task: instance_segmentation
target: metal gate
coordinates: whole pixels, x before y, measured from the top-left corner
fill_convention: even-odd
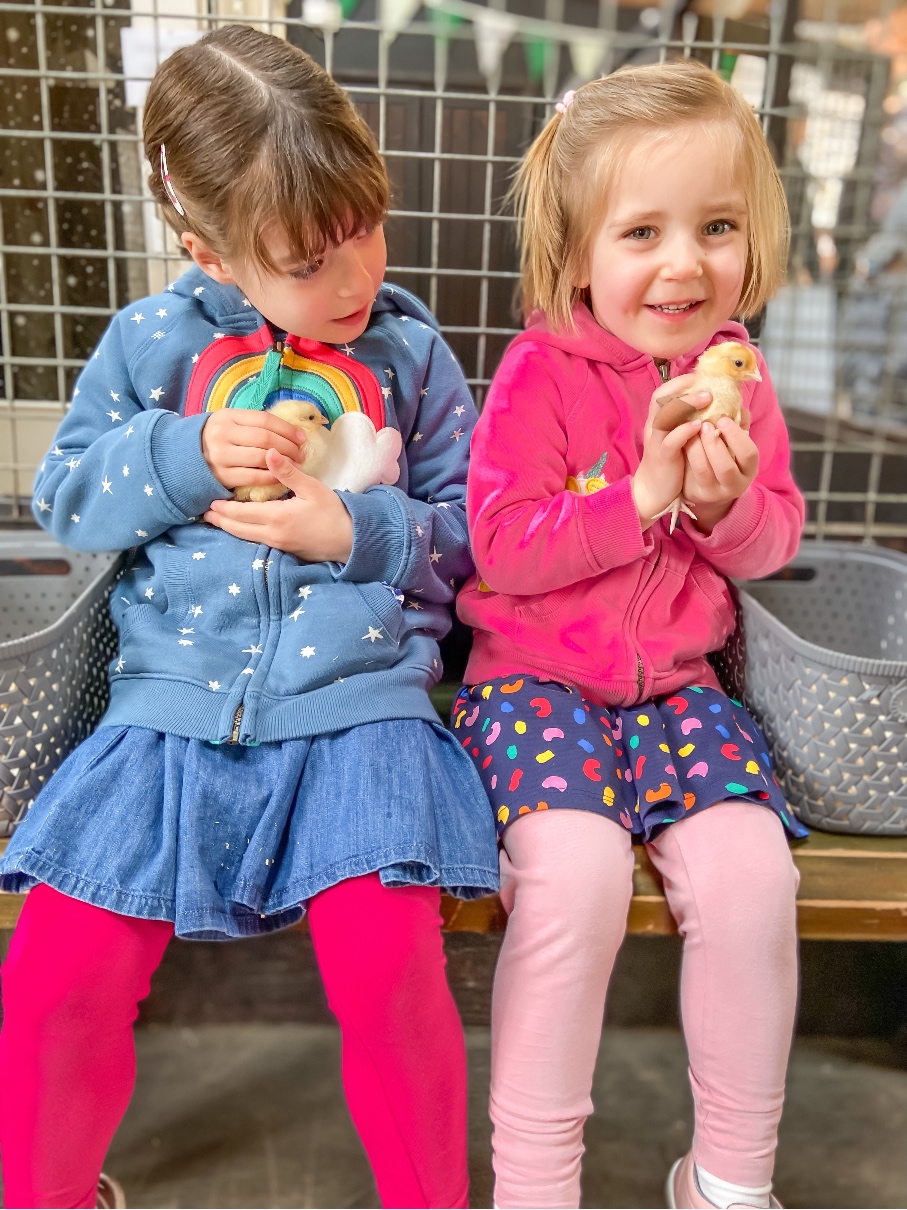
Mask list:
[[[1,0],[0,87],[3,96],[0,156],[0,510],[8,522],[27,521],[31,477],[72,392],[74,379],[113,313],[180,274],[185,263],[145,189],[139,135],[146,82],[163,55],[219,23],[242,20],[273,31],[306,49],[347,87],[377,135],[393,181],[388,275],[427,299],[463,365],[478,403],[516,326],[512,304],[518,269],[512,221],[500,207],[513,166],[564,90],[626,63],[690,54],[711,64],[744,93],[761,115],[792,205],[793,235],[789,284],[769,308],[761,338],[794,438],[796,475],[809,500],[808,534],[886,542],[907,549],[907,350],[903,279],[907,280],[907,193],[903,202],[904,258],[899,264],[897,11],[852,0],[668,0],[656,8],[605,0],[510,0],[482,5],[459,0],[259,0],[23,0]],[[876,234],[879,199],[887,187],[892,199],[882,231]]]

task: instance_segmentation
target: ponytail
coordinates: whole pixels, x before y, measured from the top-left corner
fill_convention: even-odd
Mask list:
[[[558,130],[563,120],[563,115],[557,113],[547,124],[531,145],[516,174],[506,198],[517,218],[517,234],[520,241],[521,293],[520,301],[525,321],[536,308],[541,307],[550,313],[563,274],[566,248],[565,216],[560,201],[562,194],[561,174],[553,152]],[[557,316],[551,312],[550,317],[557,327],[570,322],[569,313]]]

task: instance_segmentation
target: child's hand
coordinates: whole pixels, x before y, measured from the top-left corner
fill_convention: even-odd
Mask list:
[[[267,411],[224,408],[212,413],[202,428],[202,453],[216,479],[225,487],[231,490],[241,486],[273,485],[276,481],[266,466],[266,453],[271,448],[291,459],[297,459],[306,433]]]
[[[698,528],[707,534],[727,515],[734,501],[742,495],[756,476],[759,460],[758,448],[749,436],[749,414],[744,408],[741,426],[726,417],[721,417],[715,425],[707,421],[703,423],[700,435],[689,443],[685,451],[686,463],[682,494],[696,515]]]
[[[265,455],[265,463],[272,476],[267,482],[279,481],[296,493],[292,498],[259,503],[216,500],[202,519],[240,539],[276,548],[307,562],[333,561],[346,563],[351,555],[353,541],[352,519],[336,492],[302,471],[299,467],[274,449],[268,449]]]
[[[639,466],[631,481],[632,494],[643,530],[649,528],[655,518],[666,510],[680,493],[685,473],[684,446],[698,436],[702,423],[696,418],[667,433],[653,428],[653,420],[664,397],[680,394],[694,383],[694,375],[688,374],[671,380],[654,392],[644,433],[643,455]],[[695,406],[705,406],[711,399],[710,393],[706,391],[688,396],[688,401]]]

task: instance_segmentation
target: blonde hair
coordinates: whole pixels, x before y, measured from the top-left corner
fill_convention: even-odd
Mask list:
[[[743,285],[736,313],[741,319],[754,315],[784,279],[790,234],[788,210],[782,184],[758,120],[747,102],[715,73],[692,59],[677,62],[626,68],[579,88],[563,113],[556,113],[530,147],[519,168],[508,196],[517,215],[521,244],[521,285],[524,316],[540,308],[555,328],[573,329],[572,309],[584,294],[574,283],[583,278],[594,238],[623,154],[634,139],[701,122],[727,127],[737,136],[731,151],[735,176],[746,199],[748,215],[748,254]]]
[[[176,234],[191,230],[226,260],[250,261],[270,271],[275,268],[268,246],[275,224],[285,232],[291,254],[302,262],[360,231],[384,222],[389,204],[389,181],[373,135],[344,92],[309,55],[278,38],[245,26],[229,25],[170,55],[157,70],[147,96],[143,125],[144,150],[151,164],[150,187]],[[161,147],[165,145],[170,184],[186,215],[181,216],[168,194],[161,172]]]

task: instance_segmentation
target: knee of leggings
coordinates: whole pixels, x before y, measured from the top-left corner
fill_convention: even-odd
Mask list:
[[[680,932],[688,937],[697,931],[716,940],[723,935],[740,942],[748,934],[764,939],[773,934],[794,936],[796,911],[795,904],[799,876],[786,848],[775,855],[764,855],[760,861],[741,860],[739,864],[698,870],[692,879],[688,895],[680,894],[672,897],[672,910],[677,909]]]
[[[55,963],[24,946],[10,954],[0,973],[5,1026],[48,1032],[48,1036],[71,1027],[87,1030],[95,1023],[113,1024],[116,1019],[132,1021],[137,1014],[138,1001],[149,991],[148,973],[127,953],[118,955],[119,961],[91,963],[91,955],[71,951],[64,960]]]

